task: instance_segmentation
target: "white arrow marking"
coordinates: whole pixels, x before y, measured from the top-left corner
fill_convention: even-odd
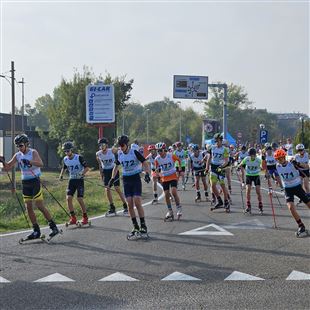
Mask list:
[[[257,219],[253,219],[255,220],[246,221],[234,224],[222,226],[225,228],[230,229],[266,229],[266,227],[262,222]]]
[[[218,236],[222,235],[227,236],[232,236],[234,235],[223,228],[215,224],[211,224],[201,227],[188,231],[181,233],[178,234],[181,235],[211,235]],[[218,231],[201,231],[203,230],[210,227],[212,227]]]
[[[110,275],[99,280],[100,281],[138,281],[140,280],[131,277],[125,274],[118,272],[117,272]]]
[[[261,278],[244,273],[236,271],[233,272],[233,273],[223,280],[228,281],[250,281],[263,280],[265,279]]]
[[[75,282],[75,280],[73,280],[63,275],[58,273],[54,273],[46,277],[39,279],[33,282]]]
[[[196,278],[186,274],[178,272],[174,272],[162,279],[160,280],[165,281],[201,281],[201,279]]]
[[[0,283],[10,283],[10,281],[0,276]]]
[[[293,270],[295,271],[292,271],[290,275],[285,279],[287,280],[310,280],[310,274],[305,273],[297,271]]]

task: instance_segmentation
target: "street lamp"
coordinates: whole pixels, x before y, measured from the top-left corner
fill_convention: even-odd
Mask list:
[[[304,144],[304,117],[301,116],[299,119],[301,122],[301,143]]]
[[[22,115],[22,131],[24,134],[24,87],[25,81],[24,83],[24,79],[23,77],[21,81],[18,81],[18,83],[22,84],[22,107],[21,111]]]
[[[149,142],[149,116],[148,115],[149,109],[146,109],[147,124],[147,145]]]

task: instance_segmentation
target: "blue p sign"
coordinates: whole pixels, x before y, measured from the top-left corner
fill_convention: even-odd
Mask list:
[[[263,144],[267,142],[268,138],[268,131],[263,129],[263,130],[260,131],[260,143]]]

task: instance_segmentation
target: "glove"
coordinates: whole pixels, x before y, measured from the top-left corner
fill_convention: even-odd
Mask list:
[[[108,183],[108,187],[110,187],[111,188],[114,184],[115,179],[113,178],[111,178]]]
[[[218,167],[217,166],[216,171],[217,173],[221,173],[222,172],[222,168]]]
[[[150,173],[146,173],[144,177],[144,181],[147,183],[149,183],[151,180],[149,174]]]
[[[24,166],[31,167],[32,166],[29,160],[25,159],[20,160],[23,162]]]

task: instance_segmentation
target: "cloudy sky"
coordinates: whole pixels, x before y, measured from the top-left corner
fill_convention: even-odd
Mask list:
[[[52,91],[59,84],[61,77],[71,79],[75,67],[81,72],[84,65],[91,67],[96,75],[107,72],[114,76],[126,75],[128,79],[134,78],[134,89],[132,93],[132,99],[143,104],[173,96],[173,75],[177,74],[209,76],[209,82],[219,81],[241,85],[248,92],[249,98],[257,108],[266,108],[271,112],[301,112],[309,114],[309,1],[303,1],[86,1],[1,1],[1,45],[0,74],[9,75],[11,60],[15,61],[17,79],[24,77],[26,102],[32,104],[36,98]],[[10,85],[1,77],[0,112],[7,112],[11,110]],[[194,104],[196,110],[202,112],[202,107],[189,100],[182,100],[182,108]],[[21,85],[16,88],[16,104],[21,105]]]

